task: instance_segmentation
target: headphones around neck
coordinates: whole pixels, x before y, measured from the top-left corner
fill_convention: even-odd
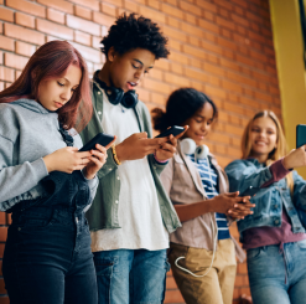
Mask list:
[[[99,84],[104,91],[107,96],[109,100],[112,104],[116,105],[120,103],[126,108],[135,108],[138,101],[138,97],[135,91],[136,90],[130,90],[125,93],[124,92],[121,88],[111,87],[107,86],[105,82],[104,82],[98,78],[98,70],[95,74],[94,80]]]
[[[197,146],[194,140],[190,138],[186,138],[182,140],[181,139],[180,145],[181,143],[181,149],[184,154],[189,155],[195,154],[195,158],[198,159],[206,159],[209,153],[209,148],[205,145],[203,145]]]

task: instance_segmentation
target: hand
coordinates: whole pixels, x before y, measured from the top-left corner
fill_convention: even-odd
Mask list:
[[[43,158],[48,172],[57,171],[65,172],[67,173],[71,173],[75,170],[81,170],[89,163],[89,159],[91,155],[90,151],[82,152],[78,152],[78,149],[75,147],[65,147],[54,152],[44,157]]]
[[[306,150],[306,145],[304,145],[297,149],[291,151],[283,160],[283,165],[287,170],[301,167],[306,166],[306,153],[305,148]]]
[[[132,160],[141,159],[150,154],[152,154],[164,144],[167,142],[168,138],[158,138],[148,139],[146,131],[141,133],[137,133],[132,135],[116,146],[116,151],[119,161]]]
[[[155,154],[157,159],[162,161],[167,160],[173,157],[173,156],[176,151],[177,143],[177,139],[178,139],[183,136],[186,131],[189,127],[187,124],[185,127],[184,125],[185,131],[181,133],[175,137],[172,135],[169,136],[167,142],[163,144],[156,150]]]
[[[102,168],[106,161],[107,157],[107,150],[112,146],[115,141],[116,137],[115,136],[114,140],[105,147],[102,146],[98,144],[95,145],[96,150],[90,150],[91,155],[89,158],[89,162],[85,167],[83,171],[84,174],[87,179],[93,179],[98,171]]]
[[[220,194],[209,200],[211,205],[211,209],[214,213],[215,212],[223,213],[230,216],[234,218],[242,218],[245,216],[254,213],[249,209],[255,207],[255,205],[250,203],[249,200],[250,200],[250,196],[241,197],[237,196],[239,195],[239,191],[237,191],[238,192]]]

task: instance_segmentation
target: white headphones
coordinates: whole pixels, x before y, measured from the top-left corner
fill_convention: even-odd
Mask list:
[[[209,153],[209,148],[205,145],[203,145],[197,146],[194,140],[190,138],[186,138],[182,140],[181,139],[180,145],[181,143],[181,149],[183,153],[188,155],[195,154],[195,158],[198,159],[206,159]]]

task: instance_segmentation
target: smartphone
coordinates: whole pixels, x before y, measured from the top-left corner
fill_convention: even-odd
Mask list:
[[[244,192],[239,194],[240,197],[249,196],[253,197],[260,189],[256,188],[258,187],[249,186]]]
[[[306,144],[306,125],[300,124],[296,126],[296,148],[298,148]]]
[[[114,139],[114,136],[108,134],[102,133],[98,133],[98,134],[82,147],[79,151],[83,151],[96,150],[95,145],[98,144],[105,147],[106,146]]]
[[[185,131],[185,128],[180,126],[175,125],[173,126],[165,131],[166,132],[163,132],[157,136],[155,137],[158,138],[166,137],[172,134],[174,136],[176,136]]]

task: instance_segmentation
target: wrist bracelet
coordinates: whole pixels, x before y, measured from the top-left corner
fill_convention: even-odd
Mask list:
[[[117,165],[121,165],[121,163],[117,156],[116,152],[115,145],[112,146],[112,151],[114,160]]]

